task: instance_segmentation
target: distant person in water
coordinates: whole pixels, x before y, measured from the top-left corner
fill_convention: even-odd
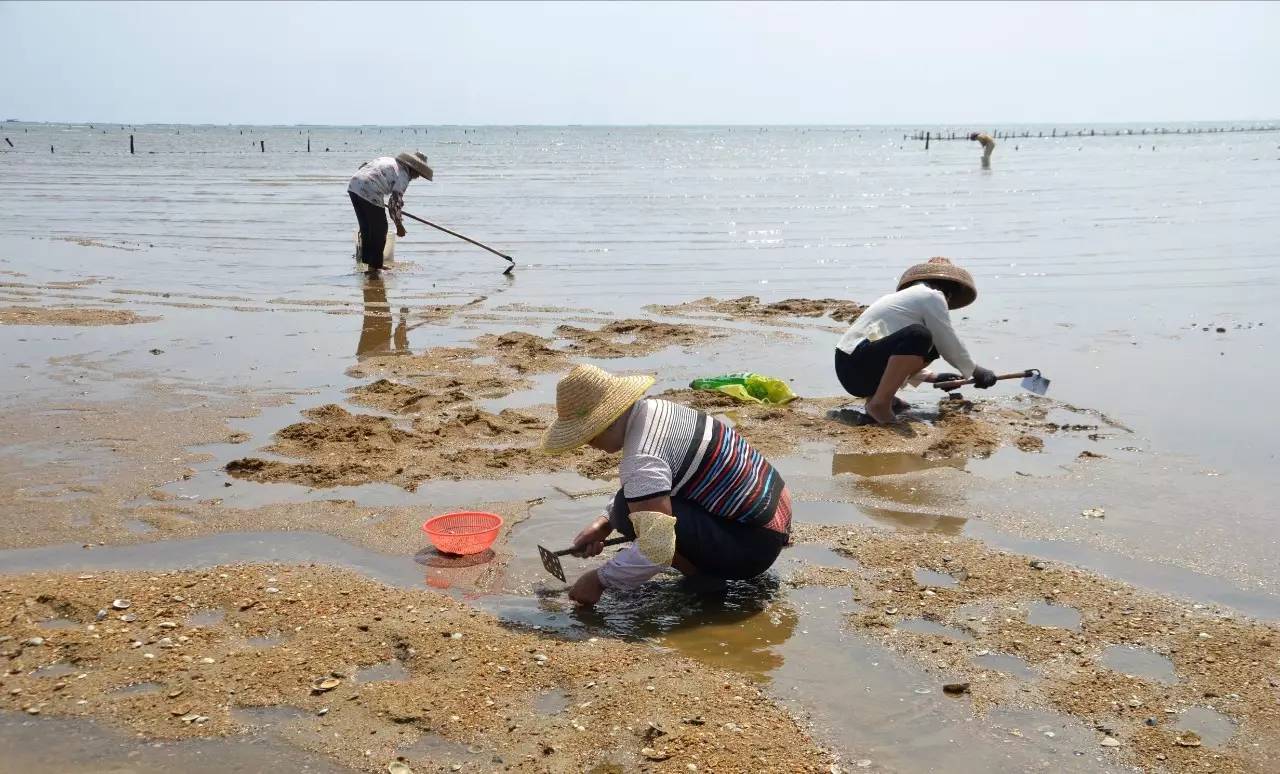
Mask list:
[[[951,326],[950,311],[968,306],[977,298],[976,286],[970,274],[943,257],[933,257],[928,262],[910,267],[900,278],[896,292],[881,297],[863,312],[839,341],[835,353],[836,375],[846,391],[854,396],[866,398],[866,416],[877,423],[892,423],[909,405],[894,395],[909,383],[914,385],[974,377],[976,387],[986,389],[996,384],[995,374],[990,370],[976,365]],[[940,356],[959,372],[934,374],[926,366]],[[838,411],[835,418],[845,421],[853,418]]]
[[[394,157],[380,157],[361,165],[349,183],[348,190],[358,221],[361,238],[361,261],[368,267],[367,276],[377,277],[383,266],[383,256],[388,228],[384,207],[388,211],[395,224],[398,238],[407,235],[402,220],[403,197],[410,182],[420,177],[429,181],[433,179],[433,171],[427,162],[427,157],[419,152],[412,153],[404,152]]]
[[[969,137],[970,140],[980,143],[983,149],[981,164],[984,169],[990,168],[990,159],[996,145],[995,141],[988,135],[984,133],[972,133]]]

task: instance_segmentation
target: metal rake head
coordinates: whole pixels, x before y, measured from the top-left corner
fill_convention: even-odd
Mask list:
[[[566,578],[559,557],[554,553],[539,544],[538,548],[543,566],[549,573],[557,578],[562,582],[566,582]]]

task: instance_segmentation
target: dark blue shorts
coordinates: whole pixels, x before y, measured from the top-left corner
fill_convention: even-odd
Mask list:
[[[676,552],[690,562],[700,573],[728,580],[748,579],[766,572],[776,560],[789,538],[785,534],[763,526],[742,526],[712,514],[693,501],[678,497],[671,497],[672,509],[676,520]],[[623,492],[619,490],[610,509],[610,521],[614,529],[631,539],[636,535],[629,516],[630,511]]]

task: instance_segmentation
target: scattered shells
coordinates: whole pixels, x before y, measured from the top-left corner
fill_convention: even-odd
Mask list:
[[[394,761],[387,765],[387,774],[413,774],[412,769],[405,763],[401,761]]]
[[[1100,743],[1101,746],[1106,747],[1117,747],[1121,746],[1121,742],[1113,737],[1109,736],[1105,736]]]
[[[178,624],[174,622],[168,621],[163,621],[157,624],[158,628],[167,629],[172,629],[177,628]]]
[[[42,646],[45,642],[44,638],[36,636],[38,637],[32,637],[25,641],[23,645],[32,646]]]
[[[1105,510],[1101,508],[1089,508],[1081,511],[1081,515],[1086,518],[1097,519],[1101,519],[1105,518]]]
[[[641,751],[642,755],[649,760],[656,761],[662,761],[667,759],[670,757],[670,753],[665,750],[656,749],[651,747],[644,747]]]
[[[119,617],[120,620],[127,623],[131,623],[137,621],[137,615],[130,613],[123,615]]]
[[[1176,737],[1174,741],[1176,745],[1184,747],[1201,747],[1202,741],[1198,734],[1193,731],[1186,731],[1181,735]]]
[[[1045,570],[1048,566],[1048,562],[1041,560],[1033,560],[1029,562],[1029,566],[1033,569],[1038,570]]]
[[[318,680],[312,683],[312,688],[313,692],[320,693],[326,692],[332,690],[340,685],[342,681],[339,678],[329,677]]]
[[[129,599],[115,599],[111,605],[112,608],[118,610],[125,610],[132,606]]]

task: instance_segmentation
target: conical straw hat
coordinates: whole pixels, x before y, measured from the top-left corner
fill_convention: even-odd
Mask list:
[[[433,171],[428,164],[428,160],[426,156],[420,152],[401,152],[395,157],[397,161],[412,169],[425,179],[429,181],[433,179]]]
[[[556,400],[557,418],[544,436],[542,442],[542,450],[553,453],[568,451],[587,443],[605,430],[639,399],[655,381],[654,377],[647,375],[616,377],[595,366],[582,364],[576,366],[558,382]]]
[[[925,280],[941,280],[951,283],[956,289],[952,309],[958,309],[973,303],[977,295],[976,285],[969,272],[953,264],[946,257],[933,257],[927,262],[910,267],[901,277],[898,286],[899,291],[913,283]]]
[[[670,567],[674,556],[676,544],[675,526],[677,518],[660,512],[652,511],[642,511],[629,514],[636,536],[635,543],[642,554],[653,563]]]

